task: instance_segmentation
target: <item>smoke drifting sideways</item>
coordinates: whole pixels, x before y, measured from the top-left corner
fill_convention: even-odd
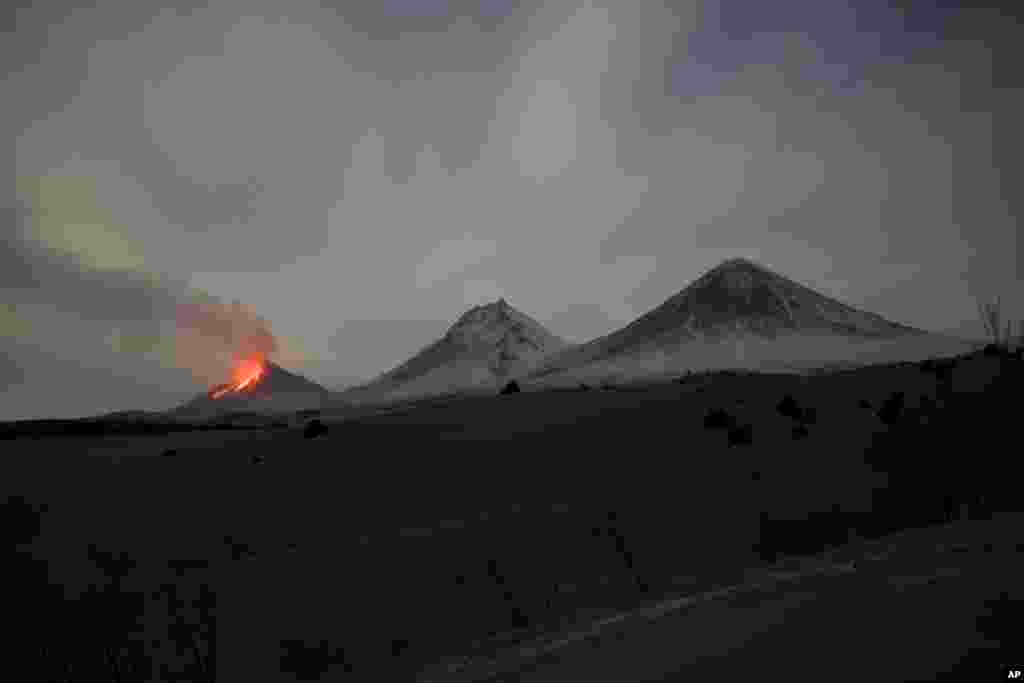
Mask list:
[[[282,349],[268,321],[257,314],[253,308],[239,302],[223,303],[208,295],[204,294],[189,301],[180,303],[177,308],[175,342],[176,362],[178,366],[190,370],[197,382],[209,386],[217,385],[230,381],[238,364],[253,358],[263,359],[278,353]]]

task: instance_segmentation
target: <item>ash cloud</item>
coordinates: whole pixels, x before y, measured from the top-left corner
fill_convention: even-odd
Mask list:
[[[280,346],[271,329],[269,322],[257,314],[253,308],[238,302],[223,303],[211,296],[199,301],[186,302],[179,305],[176,321],[178,362],[191,370],[198,381],[211,385],[221,383],[230,377],[231,368],[237,360],[254,356],[267,357],[280,351]]]
[[[148,269],[147,253],[131,251],[133,244],[110,220],[88,225],[63,224],[63,212],[88,217],[90,194],[71,192],[77,199],[54,203],[44,192],[30,200],[23,194],[8,192],[0,213],[5,240],[0,251],[0,290],[3,296],[0,320],[0,386],[18,396],[18,402],[0,404],[0,419],[25,417],[41,409],[30,407],[40,402],[53,406],[52,386],[68,386],[66,378],[102,376],[106,367],[105,387],[119,386],[121,400],[133,400],[132,406],[144,409],[166,408],[156,400],[165,393],[152,388],[159,385],[170,396],[224,381],[238,355],[272,354],[281,350],[268,321],[240,301],[226,303],[210,295],[190,289],[186,282]],[[60,182],[88,190],[91,184],[83,176],[63,176]],[[87,402],[81,402],[81,414],[91,414]],[[58,176],[37,179],[43,186]]]

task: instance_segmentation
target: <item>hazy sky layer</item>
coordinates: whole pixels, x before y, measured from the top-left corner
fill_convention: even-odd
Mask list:
[[[501,297],[572,342],[609,333],[662,302],[725,257],[745,256],[852,305],[922,328],[978,337],[977,297],[1001,296],[1014,316],[1024,312],[1017,179],[1023,176],[1018,128],[1024,114],[1018,50],[1022,26],[1007,12],[973,3],[828,0],[745,0],[658,2],[651,0],[423,0],[172,3],[99,1],[93,9],[52,1],[5,13],[0,46],[0,125],[13,146],[13,172],[0,178],[0,419],[81,415],[126,408],[166,408],[217,378],[233,348],[269,350],[289,366],[325,383],[387,371],[441,334],[468,307]]]

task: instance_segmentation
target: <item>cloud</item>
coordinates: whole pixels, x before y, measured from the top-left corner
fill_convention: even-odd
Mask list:
[[[109,211],[97,204],[95,179],[88,176],[47,175],[35,178],[21,178],[20,191],[29,197],[34,207],[31,236],[38,244],[71,257],[83,268],[103,272],[146,272],[141,244],[131,239],[114,222]]]
[[[479,264],[497,254],[498,248],[495,241],[476,238],[468,233],[459,238],[443,241],[432,251],[425,258],[416,269],[415,279],[417,288],[426,289],[464,271],[471,266]]]
[[[238,360],[256,355],[269,358],[281,350],[269,322],[257,314],[253,308],[238,301],[223,303],[206,294],[201,301],[196,300],[179,304],[176,321],[176,348],[179,365],[191,369],[198,381],[208,384],[215,384],[230,375],[231,369]]]
[[[21,338],[28,337],[32,330],[32,326],[31,322],[19,314],[15,305],[7,303],[0,303],[0,337]]]
[[[520,131],[513,148],[522,174],[540,182],[563,173],[576,158],[577,146],[576,126],[577,122],[576,107],[567,88],[557,81],[540,79],[535,85],[535,90],[530,96],[520,117]]]
[[[502,298],[506,298],[506,293],[499,283],[492,280],[480,280],[468,279],[463,282],[463,296],[462,303],[465,308],[469,308],[494,302]]]
[[[25,354],[28,342],[65,360],[77,356],[81,363],[120,367],[121,371],[139,375],[138,381],[160,376],[164,369],[188,368],[199,383],[210,383],[224,376],[235,356],[254,352],[275,353],[280,349],[267,321],[239,302],[225,304],[212,295],[188,289],[184,283],[149,269],[144,246],[119,224],[100,199],[95,177],[80,174],[54,173],[19,178],[14,206],[5,213],[13,236],[0,254],[0,286],[6,299],[0,326],[9,357],[31,365],[39,354]]]
[[[339,326],[328,338],[328,347],[339,360],[333,367],[337,373],[364,377],[368,378],[392,369],[441,336],[456,319],[458,311],[453,312],[450,320],[426,320],[389,318],[364,320],[348,318],[334,323]],[[351,349],[372,349],[377,350],[372,356],[362,353],[356,358]]]
[[[0,252],[0,288],[11,303],[44,304],[93,319],[144,322],[160,319],[171,312],[180,296],[173,281],[147,269],[142,244],[129,238],[97,201],[93,178],[55,174],[20,178],[18,194],[8,196],[8,211],[4,214],[5,230],[11,237]]]

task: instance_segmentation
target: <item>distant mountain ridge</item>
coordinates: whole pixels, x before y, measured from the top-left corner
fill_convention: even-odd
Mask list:
[[[316,408],[326,404],[349,405],[402,402],[435,396],[495,391],[511,379],[541,384],[551,377],[574,382],[607,379],[623,381],[696,370],[738,368],[791,371],[960,354],[977,344],[904,325],[842,303],[748,259],[734,257],[715,266],[655,308],[610,334],[573,346],[502,299],[474,307],[463,313],[441,336],[398,365],[370,380],[334,392],[269,362],[264,377],[252,387],[214,399],[208,391],[171,412],[178,415]]]
[[[930,334],[925,331],[890,321],[876,314],[860,310],[831,298],[747,259],[733,257],[712,268],[662,304],[614,332],[555,354],[529,376],[539,377],[625,355],[660,352],[680,353],[692,342],[723,342],[748,339],[762,342],[798,336],[841,338],[852,341],[884,340]]]

